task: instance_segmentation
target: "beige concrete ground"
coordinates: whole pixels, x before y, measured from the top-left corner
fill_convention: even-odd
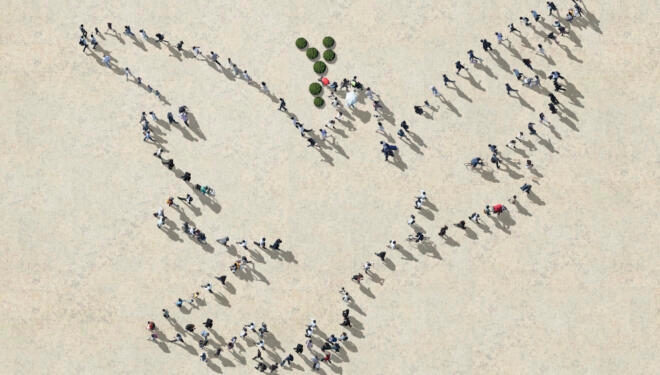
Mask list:
[[[304,324],[316,317],[324,334],[341,333],[339,287],[346,286],[357,302],[351,340],[332,366],[322,365],[324,374],[657,373],[659,345],[658,166],[658,24],[652,8],[617,2],[587,3],[591,21],[562,42],[567,49],[545,46],[556,65],[551,65],[510,35],[514,51],[498,46],[499,64],[481,50],[478,40],[492,35],[533,8],[547,14],[542,1],[352,2],[342,0],[281,2],[72,2],[4,1],[0,28],[1,96],[5,121],[1,143],[3,239],[1,373],[253,373],[254,344],[203,365],[194,337],[186,336],[189,347],[147,342],[146,320],[155,320],[164,337],[171,338],[177,329],[160,317],[161,308],[168,307],[178,324],[201,323],[209,316],[216,321],[210,347],[239,334],[242,323],[267,321],[270,328],[268,362],[286,355],[296,343],[303,342]],[[103,27],[110,19],[118,30],[127,25],[165,34],[168,40],[219,52],[223,64],[228,56],[258,81],[264,80],[308,128],[317,129],[333,115],[331,109],[315,110],[306,86],[316,78],[309,61],[292,43],[301,35],[319,49],[323,35],[335,36],[337,59],[327,74],[334,80],[354,75],[377,92],[394,117],[385,127],[400,148],[400,167],[383,162],[376,125],[363,102],[320,154],[307,146],[274,102],[254,88],[193,58],[176,59],[166,48],[106,34],[99,41],[122,68],[126,66],[164,94],[168,106],[79,50],[78,25]],[[516,83],[509,68],[526,70],[511,53],[529,57],[546,74],[557,68],[569,81],[563,120],[552,118],[554,131],[537,123],[540,138],[521,148],[538,168],[539,177],[512,165],[483,178],[462,165],[475,155],[488,156],[486,145],[495,142],[513,162],[524,158],[503,146],[547,105],[545,96],[521,87],[521,96],[534,112],[504,93],[504,82]],[[216,202],[194,202],[195,209],[165,210],[177,227],[186,218],[208,234],[210,246],[200,247],[179,230],[169,235],[158,230],[152,214],[170,194],[182,195],[191,190],[150,155],[156,148],[142,141],[138,113],[153,110],[162,118],[182,104],[188,105],[198,124],[193,131],[158,125],[156,135],[180,169],[192,172],[193,181],[217,188]],[[173,303],[227,270],[234,256],[212,240],[226,233],[233,239],[283,238],[284,258],[253,250],[255,270],[247,279],[232,275],[220,301],[204,292],[205,299],[191,311],[178,312]],[[522,198],[507,220],[484,219],[485,229],[470,224],[472,239],[452,227],[448,244],[435,234],[442,225],[458,221],[487,204],[503,202],[526,181],[533,181],[535,196]],[[401,251],[387,251],[392,264],[374,267],[383,285],[367,278],[361,290],[348,279],[392,237],[402,243]],[[417,215],[419,225],[431,235],[430,245],[419,250],[405,241],[414,195],[421,189],[428,191],[431,205]],[[456,77],[461,95],[442,86],[441,74],[455,77],[453,63],[471,48],[485,60],[486,70],[470,69],[474,81]],[[394,125],[406,119],[416,135],[412,146],[396,138]],[[427,97],[437,109],[431,120],[414,115],[411,108]],[[436,84],[452,107],[430,97],[429,85]],[[524,28],[530,46],[540,42],[540,36]],[[306,361],[296,356],[295,364],[308,372]],[[557,1],[563,14],[569,1]]]

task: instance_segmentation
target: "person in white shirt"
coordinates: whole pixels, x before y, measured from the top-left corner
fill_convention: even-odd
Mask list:
[[[104,55],[102,61],[109,69],[110,67],[110,63],[111,57],[107,55]]]
[[[247,70],[244,70],[243,73],[243,78],[249,83],[251,83],[251,78],[248,73]]]
[[[265,82],[261,82],[261,87],[262,91],[268,95],[270,94],[270,92]]]
[[[148,37],[145,31],[146,30],[140,29],[139,32],[143,38],[143,39],[148,40]]]

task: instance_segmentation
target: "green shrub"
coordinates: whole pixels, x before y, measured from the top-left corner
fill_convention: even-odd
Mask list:
[[[309,59],[312,60],[316,59],[319,55],[319,51],[315,48],[312,47],[307,49],[306,54]]]
[[[327,67],[325,63],[321,61],[317,61],[313,66],[314,71],[318,74],[322,74],[326,72]]]
[[[299,49],[303,49],[307,47],[308,43],[306,39],[301,37],[295,41],[295,43],[297,48]]]
[[[325,60],[328,62],[330,62],[334,60],[336,56],[336,55],[333,50],[327,49],[329,50],[324,51],[323,56],[324,60]]]
[[[314,82],[309,85],[309,92],[313,95],[315,96],[320,94],[322,90],[322,87],[320,83]]]
[[[335,41],[332,37],[328,36],[326,36],[323,40],[322,42],[325,48],[331,48],[335,45]]]
[[[321,97],[315,97],[313,102],[316,107],[320,107],[324,105],[324,99]]]

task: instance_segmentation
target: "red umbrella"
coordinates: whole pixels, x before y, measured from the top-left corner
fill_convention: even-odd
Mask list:
[[[321,80],[321,81],[324,86],[329,84],[330,82],[328,78],[327,77],[323,77]]]
[[[501,204],[497,204],[493,206],[493,211],[496,213],[501,213],[503,210],[503,205]]]

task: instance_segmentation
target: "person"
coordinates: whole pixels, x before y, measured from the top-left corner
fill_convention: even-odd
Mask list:
[[[176,335],[174,339],[173,340],[169,340],[169,342],[179,342],[183,343],[184,341],[182,335],[180,333],[176,333]]]
[[[439,92],[435,86],[431,86],[431,89],[432,93],[435,97],[442,96]]]
[[[351,280],[357,282],[359,284],[360,284],[364,277],[361,273],[359,273],[352,276]]]
[[[385,261],[386,253],[385,251],[380,251],[382,252],[378,252],[374,253],[377,257],[381,259],[381,261]]]
[[[556,107],[553,103],[550,103],[549,102],[548,107],[552,114],[557,114],[558,112],[558,111]]]
[[[281,361],[280,366],[284,366],[285,362],[286,363],[290,365],[293,360],[294,362],[294,358],[292,354],[288,354],[288,356],[287,356]]]
[[[226,280],[227,276],[226,275],[222,275],[218,277],[215,278],[220,281],[222,285],[225,285],[226,284]]]
[[[182,51],[184,42],[182,41],[181,41],[176,44],[177,51],[178,50],[180,52]]]
[[[500,160],[497,156],[497,154],[493,153],[491,157],[491,162],[495,164],[497,169],[500,169]]]
[[[487,52],[493,50],[492,45],[492,44],[485,39],[481,39],[480,41],[482,44],[482,48]]]
[[[106,65],[109,69],[111,67],[110,64],[111,57],[107,55],[104,55],[102,59],[102,63]]]
[[[283,98],[279,98],[279,106],[278,110],[281,111],[287,111],[286,104],[286,103]]]
[[[498,215],[504,212],[509,210],[504,205],[500,204],[497,204],[493,206],[492,211],[494,213]]]
[[[508,202],[512,204],[517,204],[517,197],[518,196],[514,195],[508,199]]]
[[[459,228],[464,230],[466,229],[466,225],[464,224],[466,224],[464,220],[462,220],[458,222],[453,225]]]
[[[482,62],[483,60],[475,55],[473,50],[468,50],[467,52],[469,60],[471,63],[475,64],[478,62]]]
[[[186,197],[176,197],[179,199],[185,202],[185,203],[190,205],[192,203],[193,199],[193,198],[190,194],[186,194]]]
[[[532,15],[535,21],[537,22],[539,21],[541,17],[539,13],[537,11],[533,10],[532,9],[530,13],[532,14]]]
[[[549,95],[548,95],[550,99],[552,104],[557,105],[559,104],[559,100],[557,98],[553,93],[549,93]]]
[[[546,57],[546,53],[541,43],[537,44],[538,50],[537,49],[537,54],[541,55],[545,57]]]
[[[515,32],[521,33],[520,32],[517,28],[516,29],[513,23],[510,23],[508,26],[508,28],[510,33]]]
[[[528,169],[534,168],[532,167],[534,166],[531,160],[527,158],[525,167]]]
[[[174,168],[174,164],[173,159],[170,159],[166,161],[162,161],[162,164],[167,165],[168,169],[172,170]]]
[[[529,68],[529,69],[534,70],[531,64],[531,60],[528,58],[523,58],[522,60],[523,64]]]
[[[447,86],[448,83],[451,83],[455,85],[455,81],[449,79],[446,74],[443,74],[443,81],[445,86]]]
[[[421,232],[417,232],[415,235],[415,242],[418,243],[424,240],[425,238],[423,233]]]
[[[147,35],[145,30],[144,29],[140,29],[139,32],[143,38],[144,40],[148,40],[148,35]]]
[[[190,172],[185,172],[181,177],[182,180],[186,182],[189,182],[191,180],[191,176]]]
[[[409,126],[405,120],[400,123],[400,126],[404,131],[409,132]]]
[[[520,187],[521,191],[522,191],[528,194],[531,192],[532,185],[525,183]]]
[[[92,33],[91,37],[90,42],[92,45],[92,49],[95,49],[97,47],[98,43],[98,42]]]
[[[396,249],[397,245],[396,241],[394,240],[390,240],[387,246],[388,247],[391,249]]]
[[[479,222],[480,215],[477,213],[475,212],[469,216],[469,220],[470,220],[476,223],[480,223]]]
[[[282,242],[282,240],[278,238],[278,239],[275,240],[273,244],[269,245],[269,248],[275,250],[280,250],[280,245]]]
[[[444,226],[440,228],[440,230],[438,234],[440,237],[444,237],[445,236],[448,229],[448,227],[449,226],[445,225]]]
[[[481,158],[480,157],[476,157],[472,159],[471,158],[470,164],[472,168],[474,168],[478,165],[483,165],[483,162]]]
[[[505,87],[507,92],[507,95],[511,96],[511,92],[518,92],[518,90],[512,88],[509,83],[505,83]]]
[[[526,26],[531,26],[531,23],[528,17],[521,16],[520,18],[519,16],[520,21]]]
[[[205,322],[203,324],[206,328],[211,329],[213,326],[213,320],[211,318],[207,318]]]
[[[517,79],[517,80],[521,80],[523,78],[523,74],[516,68],[514,68],[513,71],[514,74]]]
[[[87,31],[85,29],[83,24],[81,24],[79,28],[81,32],[83,38],[86,38],[87,36]]]
[[[130,37],[134,37],[135,36],[133,32],[131,30],[130,26],[126,25],[124,28],[124,34]]]
[[[534,124],[530,122],[529,124],[528,122],[528,129],[530,133],[530,135],[537,135],[537,133],[535,129],[534,128]]]
[[[466,69],[464,70],[468,71],[468,67],[467,69],[464,65],[462,65],[460,61],[456,61],[455,66],[457,69],[457,70],[456,74],[458,75],[462,69]]]
[[[498,43],[498,44],[502,44],[504,40],[508,40],[508,39],[504,37],[502,33],[498,32],[495,32],[495,35],[497,39]]]
[[[407,222],[409,226],[411,226],[415,224],[415,216],[411,214]]]

